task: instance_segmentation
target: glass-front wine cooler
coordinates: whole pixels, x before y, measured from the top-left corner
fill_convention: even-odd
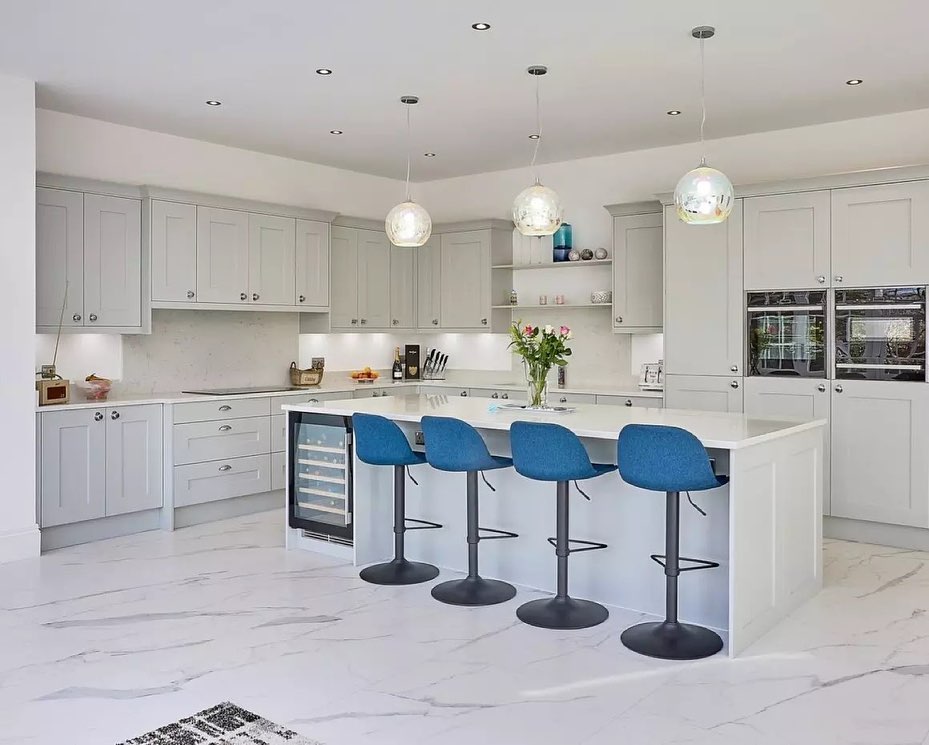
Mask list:
[[[312,536],[350,544],[353,536],[352,519],[352,439],[351,420],[347,417],[304,412],[289,412],[288,520],[290,527],[302,529]]]

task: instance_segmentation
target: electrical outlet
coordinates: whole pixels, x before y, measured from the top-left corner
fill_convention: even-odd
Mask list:
[[[41,365],[41,370],[40,374],[43,379],[54,379],[56,376],[56,365]]]
[[[425,445],[424,439],[424,435],[422,431],[416,431],[414,434],[414,444],[419,445]]]

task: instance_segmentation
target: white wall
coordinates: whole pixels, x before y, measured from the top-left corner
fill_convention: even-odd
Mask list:
[[[36,522],[35,475],[33,342],[35,317],[35,127],[34,82],[0,75],[0,272],[9,279],[4,290],[5,317],[2,326],[2,373],[0,377],[0,457],[3,475],[0,496],[0,562],[39,555],[39,535]]]

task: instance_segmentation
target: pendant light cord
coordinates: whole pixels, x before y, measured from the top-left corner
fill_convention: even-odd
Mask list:
[[[700,129],[701,161],[701,166],[706,166],[706,153],[704,137],[704,133],[706,118],[705,72],[705,53],[704,49],[705,43],[705,38],[700,38],[701,77],[701,99],[702,115]]]
[[[411,163],[411,149],[412,145],[411,140],[411,125],[410,104],[406,104],[407,146],[407,157],[406,180],[406,202],[412,202],[410,191]]]
[[[542,137],[541,99],[540,96],[540,81],[541,75],[536,75],[536,89],[535,93],[536,109],[536,136],[530,167],[536,182],[539,182],[536,166],[537,157]]]

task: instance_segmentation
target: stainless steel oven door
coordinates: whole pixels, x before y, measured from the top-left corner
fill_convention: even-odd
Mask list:
[[[801,291],[797,292],[754,292],[747,295],[748,376],[769,376],[826,378],[827,374],[826,345],[826,291]]]

